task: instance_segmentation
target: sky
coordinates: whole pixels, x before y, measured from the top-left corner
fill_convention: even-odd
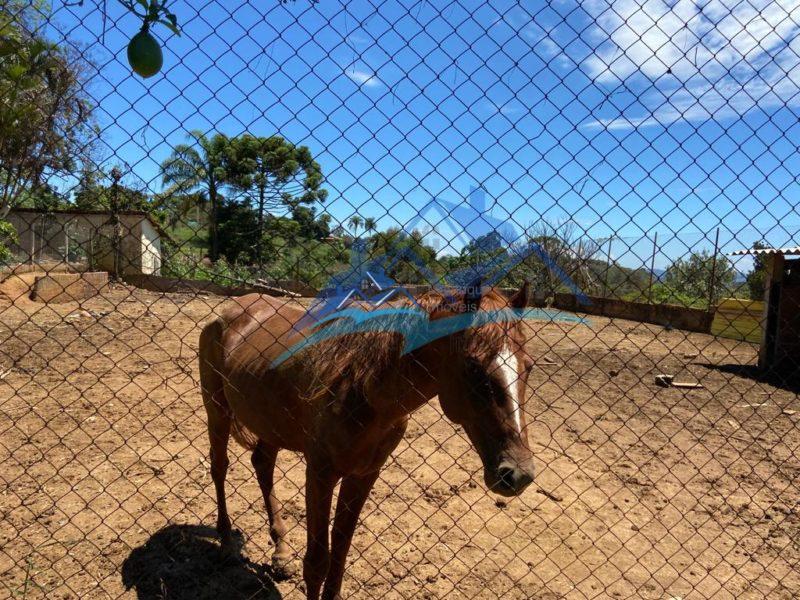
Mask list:
[[[178,38],[162,27],[153,30],[164,44],[165,66],[161,74],[144,81],[131,74],[124,49],[140,24],[112,0],[104,23],[101,2],[86,0],[82,6],[54,1],[50,35],[83,47],[98,67],[91,84],[109,164],[120,164],[154,191],[161,189],[159,164],[191,129],[229,134],[281,135],[294,143],[307,145],[323,168],[329,196],[323,208],[341,223],[355,213],[377,218],[380,229],[410,223],[432,197],[461,203],[474,185],[485,188],[492,215],[522,230],[540,220],[572,220],[587,234],[600,240],[614,234],[610,256],[636,267],[650,263],[654,233],[659,232],[655,266],[664,268],[673,257],[701,247],[713,247],[718,228],[721,250],[730,252],[762,238],[775,245],[797,244],[800,123],[800,0],[782,2],[590,0],[586,2],[371,1],[367,0],[280,3],[276,0],[188,2],[175,0],[170,4],[184,33]]]

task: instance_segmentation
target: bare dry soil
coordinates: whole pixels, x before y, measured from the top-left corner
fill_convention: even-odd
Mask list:
[[[357,598],[799,598],[800,406],[795,388],[757,379],[755,345],[625,321],[592,317],[586,324],[530,322],[530,350],[539,362],[529,381],[528,422],[538,468],[537,483],[517,499],[501,500],[484,491],[479,460],[462,433],[444,418],[435,402],[419,411],[372,494],[355,538],[345,582],[345,594]],[[271,548],[261,497],[247,456],[234,447],[229,483],[230,507],[244,547],[241,561],[225,559],[212,530],[215,508],[209,472],[204,414],[198,388],[196,353],[200,325],[218,311],[224,299],[190,294],[157,294],[118,285],[83,303],[48,305],[0,296],[0,597],[49,598],[300,598],[300,579],[273,582],[268,567]],[[281,453],[278,493],[285,506],[293,544],[301,554],[304,546],[303,462],[296,454]],[[653,384],[658,372],[704,384],[702,389],[659,388]]]

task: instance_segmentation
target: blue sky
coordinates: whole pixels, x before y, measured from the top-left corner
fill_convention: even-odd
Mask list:
[[[103,19],[96,2],[74,7],[54,2],[55,31],[87,47],[99,67],[90,89],[97,102],[109,162],[124,163],[155,192],[160,189],[158,165],[191,129],[262,135],[280,134],[295,143],[308,145],[323,167],[330,196],[324,208],[339,222],[355,213],[378,218],[380,228],[405,224],[434,196],[459,202],[475,184],[485,187],[494,215],[523,228],[543,217],[556,222],[570,217],[589,235],[602,238],[614,233],[628,241],[627,263],[642,265],[651,254],[645,235],[658,231],[660,244],[671,244],[656,261],[711,243],[718,226],[724,250],[732,250],[763,236],[776,246],[791,243],[798,232],[800,65],[800,2],[648,2],[642,6],[632,0],[541,3],[388,1],[373,4],[367,0],[280,3],[271,0],[192,3],[175,1],[172,6],[185,33],[175,38],[163,27],[154,31],[165,43],[165,69],[145,82],[131,75],[125,55],[126,43],[139,24],[112,0],[102,45]],[[612,256],[626,255],[622,245]]]

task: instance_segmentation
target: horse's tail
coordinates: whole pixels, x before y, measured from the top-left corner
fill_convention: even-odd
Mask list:
[[[213,430],[215,426],[222,427],[229,424],[230,433],[237,442],[246,449],[254,450],[259,440],[258,436],[241,423],[231,408],[224,393],[224,380],[222,375],[223,353],[222,337],[225,327],[225,321],[220,317],[206,324],[201,332],[199,344],[200,372],[201,387],[203,398],[209,421],[209,432]]]

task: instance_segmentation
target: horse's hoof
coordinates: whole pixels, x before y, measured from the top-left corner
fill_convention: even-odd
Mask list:
[[[233,535],[231,526],[228,524],[222,524],[218,523],[216,529],[217,535],[222,545],[227,545],[232,543],[232,539]]]
[[[273,556],[271,563],[273,574],[276,580],[281,580],[290,579],[298,573],[296,561],[291,558]]]
[[[222,560],[228,564],[242,562],[244,559],[238,546],[231,540],[226,543],[224,541],[221,545]]]
[[[229,529],[227,530],[223,529],[222,531],[218,531],[221,552],[223,557],[226,562],[233,561],[243,561],[242,553],[243,543],[240,534]]]

